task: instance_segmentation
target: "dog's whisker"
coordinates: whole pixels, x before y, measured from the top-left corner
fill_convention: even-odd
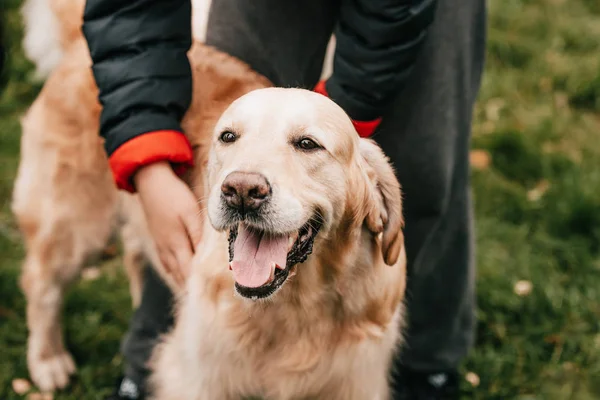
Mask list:
[[[324,218],[320,210],[315,210],[314,214],[320,224],[323,224],[324,222]]]
[[[203,217],[208,214],[208,207],[203,207],[199,209],[196,215],[200,217]]]
[[[200,204],[207,203],[208,201],[208,197],[204,197],[202,198],[197,198],[196,201],[199,205]]]

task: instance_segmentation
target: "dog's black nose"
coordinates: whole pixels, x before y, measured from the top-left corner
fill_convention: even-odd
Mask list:
[[[221,187],[222,196],[226,204],[230,207],[237,209],[242,212],[257,210],[268,198],[271,192],[271,187],[266,178],[262,175],[257,173],[239,172],[231,172],[225,179]]]

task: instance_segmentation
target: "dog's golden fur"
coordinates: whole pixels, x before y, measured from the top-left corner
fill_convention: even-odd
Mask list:
[[[156,388],[156,399],[237,399],[242,396],[257,395],[267,399],[387,399],[387,376],[390,358],[398,339],[402,314],[400,306],[404,288],[404,262],[400,190],[393,172],[379,148],[370,141],[359,139],[345,114],[330,101],[314,93],[289,89],[268,89],[253,92],[235,101],[218,122],[215,133],[232,126],[241,137],[239,146],[224,146],[214,139],[208,162],[207,205],[211,224],[205,224],[203,243],[197,250],[186,296],[181,301],[175,327],[155,354],[153,382]],[[259,171],[279,190],[271,195],[275,208],[272,224],[284,222],[295,229],[305,223],[313,209],[320,209],[324,224],[314,244],[313,254],[302,264],[295,267],[297,274],[271,299],[257,303],[233,295],[234,280],[227,268],[227,235],[212,228],[220,225],[218,208],[221,183],[229,171]],[[289,144],[299,130],[309,132],[327,151],[307,154],[297,151]],[[297,209],[294,216],[285,216],[285,209]],[[383,237],[377,241],[374,236],[381,232]]]
[[[264,168],[307,210],[316,205],[326,210],[326,223],[315,241],[314,252],[272,299],[256,303],[234,295],[233,279],[227,268],[227,236],[213,228],[205,214],[203,239],[194,256],[192,272],[184,291],[177,287],[160,266],[136,196],[116,191],[98,133],[100,109],[86,45],[81,35],[65,30],[64,57],[23,119],[22,153],[12,206],[27,246],[21,284],[27,298],[28,342],[28,364],[33,381],[45,391],[66,386],[75,366],[63,343],[59,316],[63,290],[78,274],[87,259],[100,251],[113,233],[120,231],[134,306],[139,302],[141,266],[149,259],[179,298],[175,327],[154,354],[152,383],[158,400],[185,399],[236,399],[254,394],[272,400],[312,398],[333,399],[387,399],[387,376],[392,353],[400,341],[406,258],[403,244],[400,187],[386,158],[374,142],[356,137],[347,118],[332,102],[313,93],[291,89],[265,89],[272,85],[238,60],[196,42],[189,53],[194,75],[194,100],[182,124],[195,150],[196,166],[185,177],[199,199],[209,199],[227,170],[242,168],[239,155],[219,148],[213,132],[228,121],[249,121],[244,130],[260,144],[252,150],[260,153]],[[307,105],[303,127],[330,133],[322,138],[330,155],[308,161],[286,153],[286,139],[299,115],[273,114],[271,119],[279,121],[276,140],[262,141],[259,125],[265,122],[265,109],[250,112],[251,104],[271,105],[270,95]],[[61,0],[55,0],[59,18],[67,29],[80,23],[80,9],[60,10]],[[331,175],[338,179],[332,187]]]

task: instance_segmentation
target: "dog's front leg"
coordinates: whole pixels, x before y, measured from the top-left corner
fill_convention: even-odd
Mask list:
[[[33,381],[42,391],[52,391],[58,388],[63,388],[68,384],[70,375],[75,372],[75,364],[71,356],[64,347],[60,316],[66,282],[56,275],[52,276],[51,271],[45,270],[34,252],[30,251],[24,263],[24,269],[21,279],[21,284],[27,300],[27,307],[26,314],[29,333],[27,349],[27,364]]]
[[[185,340],[174,331],[165,337],[163,342],[155,348],[151,363],[152,374],[150,380],[151,400],[240,400],[239,396],[232,395],[231,383],[235,376],[220,374],[219,363],[197,359],[198,354],[193,354],[184,348]]]

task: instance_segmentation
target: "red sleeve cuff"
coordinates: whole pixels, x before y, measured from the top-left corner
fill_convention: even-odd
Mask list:
[[[188,140],[181,132],[169,130],[161,130],[140,135],[128,141],[119,147],[109,158],[109,163],[116,184],[119,189],[125,190],[134,193],[135,189],[131,179],[138,169],[149,164],[160,161],[167,161],[171,163],[176,174],[179,175],[183,174],[189,167],[193,166],[193,154],[191,146]]]
[[[327,97],[329,97],[328,93],[325,86],[326,81],[319,81],[315,87],[314,90],[315,92],[323,95]]]
[[[351,120],[359,136],[363,138],[367,138],[372,136],[377,127],[380,125],[382,119],[381,117],[371,121],[359,121]]]
[[[382,118],[381,117],[370,121],[361,121],[351,120],[359,136],[363,138],[367,138],[373,135],[374,132],[381,122]],[[314,91],[325,96],[329,97],[328,93],[325,86],[326,81],[321,81],[316,84]]]

